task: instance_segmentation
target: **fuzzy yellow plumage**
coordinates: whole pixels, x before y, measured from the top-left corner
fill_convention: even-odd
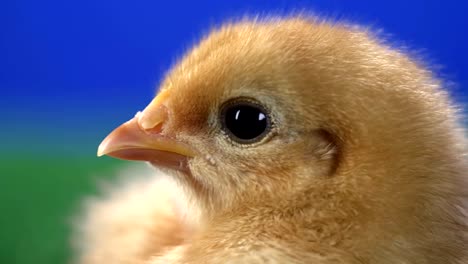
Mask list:
[[[466,213],[468,198],[466,143],[455,108],[438,80],[418,62],[383,43],[365,29],[303,17],[246,20],[225,25],[209,34],[176,65],[161,84],[161,93],[143,112],[111,134],[100,147],[100,153],[127,159],[148,160],[164,173],[154,173],[143,180],[132,180],[108,197],[91,205],[83,221],[81,263],[321,263],[404,263],[459,264],[468,262],[468,217]],[[225,119],[231,106],[237,104],[244,111],[261,111],[260,120],[265,132],[252,139],[241,139],[226,129]]]

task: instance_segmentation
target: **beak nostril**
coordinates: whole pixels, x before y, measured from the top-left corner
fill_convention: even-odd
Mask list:
[[[138,115],[138,124],[143,130],[148,131],[154,132],[154,130],[160,132],[162,128],[163,123],[167,121],[168,114],[168,110],[166,106],[162,104],[155,105],[151,103],[145,110]]]
[[[162,134],[163,128],[163,122],[160,122],[160,123],[153,127],[154,128],[146,129],[145,131],[152,134]]]

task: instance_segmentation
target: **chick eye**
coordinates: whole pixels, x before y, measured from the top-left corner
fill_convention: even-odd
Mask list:
[[[271,128],[270,119],[266,111],[260,104],[248,101],[236,101],[227,103],[222,109],[221,114],[221,123],[224,131],[235,141],[244,144],[253,143],[262,139],[266,135],[267,135]]]

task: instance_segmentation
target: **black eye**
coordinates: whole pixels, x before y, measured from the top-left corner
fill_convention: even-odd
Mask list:
[[[225,104],[221,112],[221,122],[224,130],[230,135],[232,139],[240,143],[246,144],[258,141],[268,134],[271,127],[270,120],[266,110],[259,104],[245,100],[241,100],[239,101],[235,101]]]

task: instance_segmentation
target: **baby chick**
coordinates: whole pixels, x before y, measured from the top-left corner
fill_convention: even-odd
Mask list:
[[[378,263],[459,264],[468,262],[468,189],[467,144],[453,104],[437,79],[419,63],[380,41],[367,30],[338,23],[333,24],[304,17],[292,17],[282,19],[248,20],[226,25],[208,35],[176,65],[161,84],[159,93],[143,111],[111,133],[100,145],[97,155],[108,155],[123,159],[148,161],[171,179],[162,184],[157,175],[126,189],[125,200],[117,195],[92,208],[84,225],[88,227],[83,243],[92,243],[82,253],[82,263],[318,263]],[[96,220],[104,211],[107,216],[104,222]],[[111,217],[106,213],[115,209],[121,213]]]

